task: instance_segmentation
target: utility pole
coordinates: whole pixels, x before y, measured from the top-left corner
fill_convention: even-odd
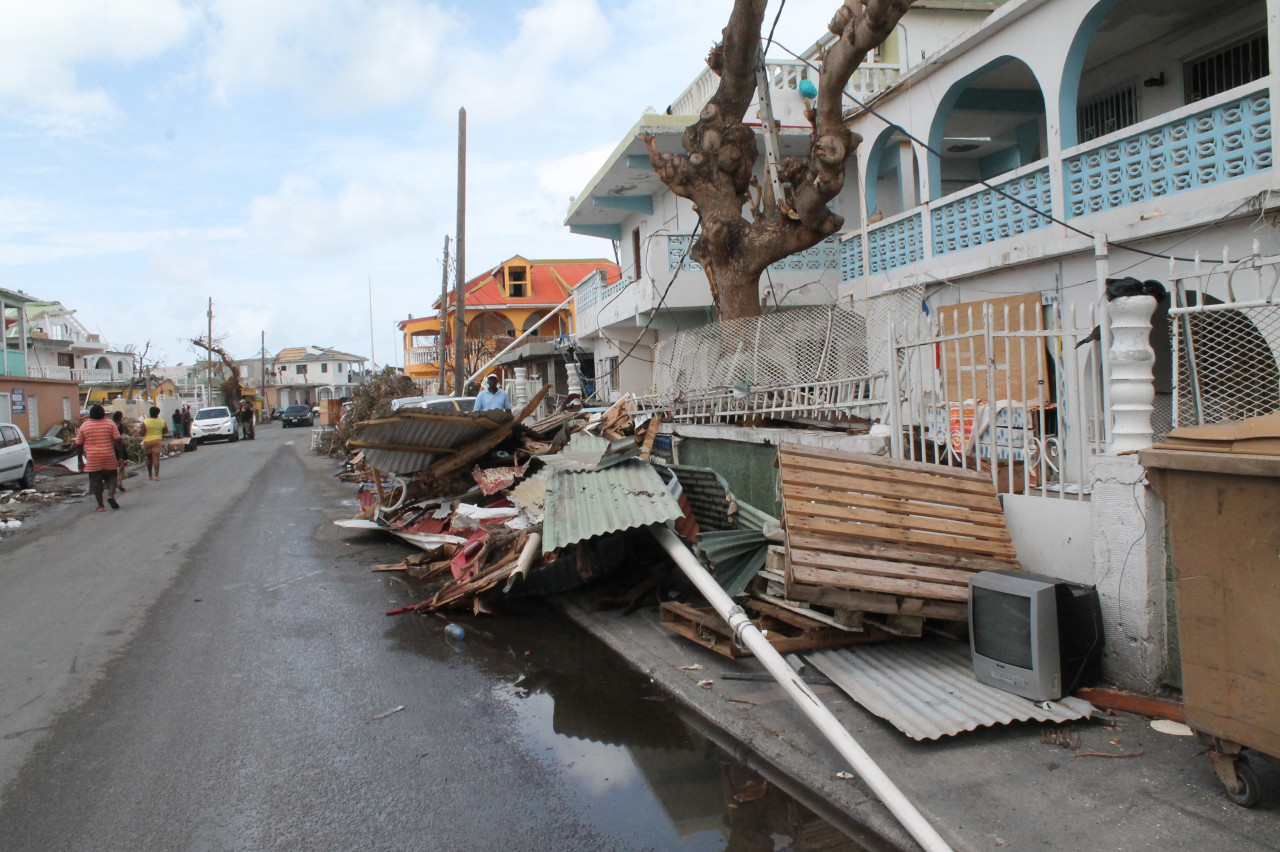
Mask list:
[[[208,345],[207,352],[208,361],[206,394],[205,405],[211,404],[212,398],[213,367],[212,360],[213,353],[212,348],[213,344],[212,327],[213,312],[212,311],[212,298],[209,296],[207,313],[208,327],[208,332],[207,341]]]
[[[261,352],[260,354],[261,364],[260,402],[262,407],[261,415],[266,415],[266,379],[265,356],[265,330],[261,331]]]
[[[376,369],[376,363],[374,349],[374,332],[373,311],[372,290],[371,275],[368,281],[369,305],[370,337],[371,356],[370,361],[371,371]]]
[[[459,109],[458,150],[457,207],[456,232],[457,239],[455,285],[454,348],[454,395],[461,398],[464,390],[465,362],[465,232],[466,168],[466,113],[464,107]]]
[[[446,366],[445,325],[447,318],[447,301],[449,273],[449,252],[450,238],[447,234],[444,239],[444,257],[442,275],[442,294],[441,298],[438,328],[438,344],[439,372],[438,385],[440,394],[446,394]]]

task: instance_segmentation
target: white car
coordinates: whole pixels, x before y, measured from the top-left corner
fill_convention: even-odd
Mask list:
[[[198,444],[204,444],[216,440],[239,441],[237,422],[228,406],[213,406],[199,409],[195,414],[191,426],[191,439]]]
[[[17,427],[7,424],[0,424],[0,483],[14,481],[23,489],[32,488],[34,483],[34,465],[30,449],[25,438]]]

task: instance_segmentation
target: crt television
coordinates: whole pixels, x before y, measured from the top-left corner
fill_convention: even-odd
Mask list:
[[[1095,588],[1021,571],[993,571],[976,573],[970,578],[968,606],[971,658],[977,680],[1034,701],[1056,700],[1075,691],[1094,675],[1100,662],[1104,635],[1099,602]]]

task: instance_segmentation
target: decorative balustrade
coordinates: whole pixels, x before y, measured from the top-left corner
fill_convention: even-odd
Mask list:
[[[28,375],[35,378],[40,378],[69,381],[72,379],[72,368],[65,366],[34,366],[28,365]]]
[[[111,382],[116,380],[116,374],[112,371],[108,369],[71,369],[71,378],[82,383],[98,383]]]
[[[868,231],[868,266],[871,273],[881,272],[918,262],[924,258],[925,248],[923,237],[923,215],[918,212],[891,221]]]
[[[839,235],[833,235],[807,250],[790,256],[769,266],[769,271],[775,273],[792,271],[817,272],[837,269],[841,264],[842,247]],[[667,239],[668,249],[668,269],[673,272],[678,268],[684,271],[699,271],[703,268],[689,257],[691,235],[669,235]]]
[[[860,102],[886,90],[896,83],[901,73],[900,66],[880,63],[863,63],[853,74],[846,88],[845,103],[850,108],[859,106],[850,96],[857,97]],[[718,89],[719,77],[707,67],[671,105],[670,113],[674,115],[698,115]],[[812,79],[816,82],[817,73],[806,63],[800,60],[766,60],[766,71],[771,82],[771,88],[780,93],[795,90],[801,79]]]
[[[968,194],[947,203],[930,207],[934,256],[975,247],[1041,228],[1051,223],[1049,216],[1034,212],[1032,208],[1049,212],[1052,204],[1049,168],[1044,167],[997,185],[996,190],[976,187]],[[1011,198],[1027,203],[1021,205]]]
[[[440,350],[438,346],[428,346],[426,347],[414,347],[410,349],[408,353],[409,357],[408,363],[411,365],[439,364],[439,354]]]
[[[1157,123],[1114,141],[1104,143],[1063,160],[1067,216],[1083,216],[1186,191],[1272,168],[1271,120],[1269,90],[1265,88],[1170,121]]]

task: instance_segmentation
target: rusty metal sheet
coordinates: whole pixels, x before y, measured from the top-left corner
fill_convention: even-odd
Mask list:
[[[859,704],[916,740],[931,740],[989,726],[1032,720],[1059,723],[1088,718],[1094,709],[1089,702],[1074,697],[1040,704],[978,682],[972,672],[968,645],[957,641],[926,640],[809,653],[804,657]]]
[[[549,554],[563,547],[601,535],[680,519],[684,513],[651,464],[633,459],[600,471],[553,471],[549,479],[544,513],[543,554]]]
[[[411,474],[429,467],[441,454],[438,449],[456,450],[470,445],[510,420],[510,412],[442,413],[406,411],[392,416],[359,424],[353,443],[357,446],[370,444],[388,447],[422,447],[422,450],[382,449],[362,446],[365,459],[371,467],[386,473]]]
[[[527,461],[524,465],[486,468],[474,467],[472,471],[472,477],[484,495],[489,496],[513,486],[516,480],[524,474],[529,465]]]

